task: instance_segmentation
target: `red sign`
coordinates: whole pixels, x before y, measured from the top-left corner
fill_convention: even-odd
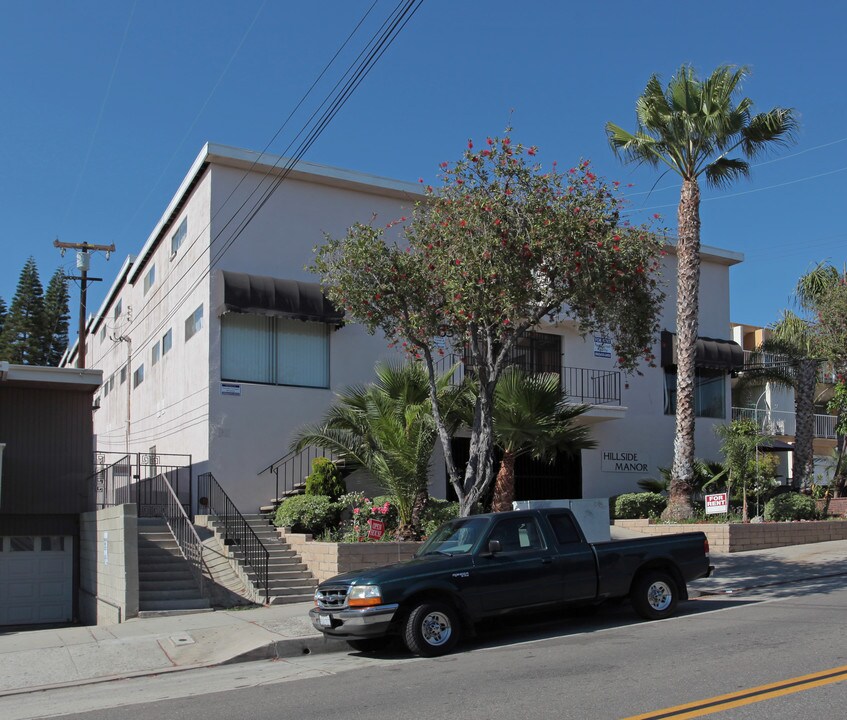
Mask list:
[[[385,523],[382,521],[371,519],[367,520],[369,528],[368,535],[369,538],[380,539],[383,535],[385,531]]]
[[[728,513],[728,493],[718,493],[718,494],[705,495],[705,510],[706,514],[711,514]]]

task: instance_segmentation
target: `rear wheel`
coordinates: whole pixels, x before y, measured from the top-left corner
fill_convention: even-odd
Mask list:
[[[451,605],[440,602],[423,602],[412,609],[407,618],[404,629],[404,640],[406,645],[411,652],[420,656],[431,657],[443,655],[451,651],[458,641],[460,630],[458,614]]]
[[[364,652],[374,652],[382,650],[389,646],[392,640],[391,636],[380,636],[382,637],[366,638],[351,640],[347,640],[348,646],[355,651]]]
[[[647,573],[638,579],[631,590],[630,599],[635,610],[642,618],[654,620],[666,618],[674,614],[678,603],[679,590],[676,582],[668,573],[660,571]]]

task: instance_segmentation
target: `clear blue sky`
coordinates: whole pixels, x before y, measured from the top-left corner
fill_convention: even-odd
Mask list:
[[[745,253],[746,261],[731,271],[732,321],[765,325],[788,305],[798,276],[824,258],[843,265],[847,232],[841,213],[847,194],[847,86],[843,75],[847,5],[830,2],[709,2],[602,3],[424,0],[424,4],[304,159],[405,180],[435,181],[439,162],[458,158],[468,139],[502,132],[511,112],[515,139],[540,146],[540,160],[568,165],[585,156],[605,176],[632,184],[633,210],[644,215],[660,212],[675,229],[679,182],[675,177],[621,165],[608,148],[603,127],[608,119],[634,129],[634,103],[652,72],[667,80],[682,63],[691,63],[704,75],[721,63],[748,64],[754,73],[743,89],[760,111],[779,105],[797,108],[802,123],[797,142],[753,169],[753,178],[724,192],[703,189],[702,242]],[[95,311],[125,255],[138,252],[204,142],[211,141],[258,150],[266,146],[373,0],[327,0],[319,4],[274,0],[65,0],[3,1],[0,29],[0,201],[2,209],[0,295],[10,304],[21,268],[29,255],[35,256],[44,285],[58,265],[74,271],[73,256],[60,257],[52,240],[118,245],[116,258],[94,258],[91,274],[107,278],[90,292],[89,311]],[[269,151],[281,153],[397,2],[379,0],[358,34]],[[72,309],[77,309],[78,290],[72,287]]]

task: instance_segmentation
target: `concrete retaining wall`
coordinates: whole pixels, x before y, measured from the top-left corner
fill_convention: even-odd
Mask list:
[[[80,614],[83,623],[91,625],[116,624],[137,615],[139,602],[137,510],[135,504],[126,504],[80,515]]]
[[[317,542],[309,534],[287,533],[278,530],[281,537],[299,556],[319,582],[344,572],[386,565],[411,558],[422,543],[418,542],[381,542],[339,543]]]
[[[616,526],[650,535],[664,535],[688,532],[704,532],[708,538],[711,552],[718,553],[727,553],[847,539],[847,522],[833,521],[819,521],[713,524],[709,523],[689,524],[650,524],[650,520],[614,520]]]

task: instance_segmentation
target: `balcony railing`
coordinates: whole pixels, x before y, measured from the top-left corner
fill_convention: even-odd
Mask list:
[[[796,436],[796,416],[794,412],[763,409],[756,410],[752,408],[742,408],[732,407],[732,420],[744,419],[753,421],[764,434],[773,435]],[[825,439],[836,439],[835,426],[837,418],[835,416],[816,414],[814,418],[814,437]]]
[[[574,404],[601,405],[621,405],[621,373],[617,371],[562,366],[554,363],[544,364],[536,363],[527,369],[533,372],[552,372],[560,375],[564,398],[568,402]],[[449,354],[436,360],[435,369],[437,375],[447,372],[454,367],[451,383],[457,385],[463,381],[466,372],[472,372],[472,366],[463,361],[461,355]]]
[[[787,356],[773,353],[756,353],[753,351],[744,350],[744,369],[748,370],[760,368],[765,368],[780,367],[785,369],[788,373],[793,374],[794,370],[790,363],[790,359]],[[831,363],[826,362],[822,362],[819,367],[818,372],[818,383],[835,384],[837,374]]]

